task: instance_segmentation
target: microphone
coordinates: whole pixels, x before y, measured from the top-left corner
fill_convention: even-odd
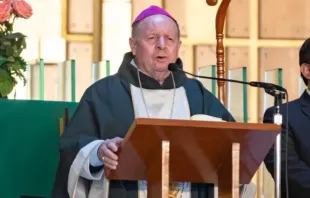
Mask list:
[[[275,91],[278,91],[287,93],[287,90],[281,86],[270,83],[262,82],[254,82],[256,81],[248,82],[230,79],[220,78],[214,77],[202,76],[190,73],[183,70],[176,64],[174,63],[170,63],[168,66],[168,70],[171,71],[177,71],[177,70],[185,73],[195,77],[208,79],[220,81],[232,82],[237,83],[251,85],[249,86],[255,87],[264,88],[266,92],[267,93],[273,95],[271,96],[275,96]],[[284,96],[283,97],[286,97],[282,94],[280,94]],[[284,99],[286,98],[282,98]]]

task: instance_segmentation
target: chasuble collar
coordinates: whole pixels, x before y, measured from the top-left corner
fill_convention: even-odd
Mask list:
[[[137,72],[137,68],[133,65],[132,66],[131,62],[134,57],[132,53],[128,51],[124,56],[122,63],[119,68],[118,73],[120,75],[121,79],[126,81],[131,84],[139,88],[139,84]],[[171,74],[167,77],[163,83],[161,84],[156,80],[149,76],[141,72],[140,71],[140,76],[142,87],[146,89],[173,89],[173,82]],[[172,72],[173,75],[175,80],[176,88],[183,86],[187,78],[185,74],[183,72],[176,71]],[[176,62],[177,66],[178,64],[181,69],[182,67],[182,61],[179,57]]]

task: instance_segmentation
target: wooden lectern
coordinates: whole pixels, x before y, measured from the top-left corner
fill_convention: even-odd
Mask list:
[[[136,119],[132,125],[123,142],[118,153],[119,159],[119,164],[116,170],[106,170],[105,173],[107,178],[111,180],[146,180],[148,183],[148,198],[168,198],[169,182],[172,181],[180,182],[211,183],[218,185],[219,189],[219,197],[231,197],[235,198],[239,197],[239,184],[249,184],[253,176],[263,161],[269,150],[275,141],[276,137],[280,132],[280,126],[269,124],[249,124],[229,122],[216,122],[184,120],[148,119]]]

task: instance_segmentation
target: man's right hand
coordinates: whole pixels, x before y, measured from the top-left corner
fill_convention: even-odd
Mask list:
[[[110,139],[105,140],[101,145],[98,150],[98,154],[97,152],[99,158],[104,164],[104,166],[109,168],[115,170],[118,164],[118,156],[114,153],[117,152],[121,142],[124,139],[117,137],[116,138]]]

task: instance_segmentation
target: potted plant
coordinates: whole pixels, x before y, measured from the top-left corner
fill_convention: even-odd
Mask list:
[[[17,83],[17,78],[20,78],[26,85],[26,78],[23,73],[26,71],[26,62],[21,56],[22,51],[26,48],[26,42],[25,40],[26,36],[21,33],[13,31],[14,21],[19,18],[29,19],[32,15],[32,8],[28,3],[23,0],[0,0],[0,98],[6,98],[13,90]]]

